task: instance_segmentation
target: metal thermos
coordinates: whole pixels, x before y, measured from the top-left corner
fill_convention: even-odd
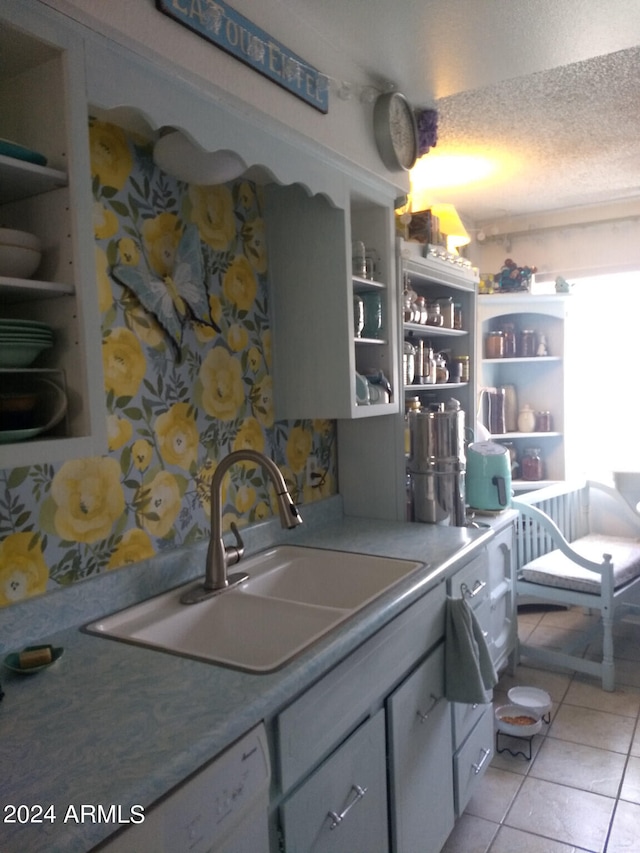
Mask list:
[[[445,409],[444,404],[434,404],[425,410],[408,412],[410,439],[408,469],[411,479],[414,516],[415,521],[453,526],[466,526],[465,499],[465,461],[464,442],[465,434],[464,411],[458,408]]]

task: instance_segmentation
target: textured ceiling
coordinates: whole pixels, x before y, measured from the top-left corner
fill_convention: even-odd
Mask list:
[[[415,104],[436,106],[439,112],[439,142],[427,157],[436,161],[445,155],[471,151],[491,159],[498,167],[490,178],[461,187],[452,182],[437,189],[440,201],[451,201],[474,220],[634,199],[640,200],[640,0],[322,0],[281,0],[282,4],[315,30],[324,54],[334,57],[345,51],[368,78],[392,81]]]

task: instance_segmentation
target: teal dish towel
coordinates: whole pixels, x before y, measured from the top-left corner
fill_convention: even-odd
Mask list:
[[[463,703],[485,703],[491,700],[486,694],[496,685],[498,678],[488,648],[475,614],[465,598],[448,598],[446,612],[445,647],[445,695],[448,700]]]

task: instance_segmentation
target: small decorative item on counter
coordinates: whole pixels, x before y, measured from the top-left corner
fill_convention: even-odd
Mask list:
[[[467,355],[463,355],[459,356],[454,356],[454,362],[460,366],[460,382],[469,382],[470,374],[470,357]]]
[[[516,347],[516,328],[514,323],[506,323],[502,325],[503,338],[504,342],[503,349],[503,354],[505,358],[511,358],[516,357],[517,348]]]
[[[352,242],[352,271],[354,275],[364,278],[366,277],[366,252],[365,245],[362,241],[356,240]]]
[[[454,303],[454,323],[453,328],[457,330],[462,330],[463,326],[462,308],[461,303]]]
[[[536,425],[535,429],[539,432],[550,432],[552,429],[552,417],[550,411],[540,411],[536,413]]]
[[[354,322],[354,335],[358,338],[360,337],[364,328],[364,303],[362,298],[356,293],[353,298]]]
[[[5,667],[10,670],[21,674],[33,674],[49,667],[59,659],[63,653],[63,647],[55,647],[48,645],[31,646],[27,647],[20,652],[12,653],[6,655],[3,662]]]
[[[535,330],[526,329],[521,332],[519,343],[518,357],[528,358],[535,357],[537,353],[537,335]]]
[[[533,409],[529,404],[525,404],[521,409],[518,416],[518,431],[527,433],[534,432],[536,428],[536,415]]]
[[[521,459],[522,479],[529,481],[538,481],[543,479],[543,465],[539,448],[529,448],[525,450]]]
[[[499,291],[503,292],[526,291],[530,290],[532,276],[537,272],[537,267],[533,266],[518,266],[511,258],[507,258],[498,274],[495,278],[498,284]]]
[[[562,293],[566,294],[571,292],[571,289],[573,285],[568,282],[562,277],[558,276],[555,280],[555,289],[557,293]]]
[[[413,383],[415,376],[415,371],[416,367],[415,363],[416,355],[416,347],[409,341],[405,340],[403,346],[403,376],[405,385],[409,385]]]
[[[426,323],[432,326],[443,327],[443,318],[441,312],[440,304],[437,302],[430,302],[427,307],[427,316]]]
[[[486,358],[502,358],[504,355],[504,336],[502,331],[496,330],[489,332],[486,339]]]

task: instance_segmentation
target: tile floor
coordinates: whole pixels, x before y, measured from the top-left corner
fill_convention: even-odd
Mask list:
[[[578,674],[520,666],[514,675],[503,673],[494,695],[494,705],[507,703],[507,690],[516,684],[541,687],[552,696],[551,722],[532,741],[532,761],[505,753],[495,755],[479,793],[472,798],[441,853],[585,853],[640,853],[640,625],[619,624],[615,627],[616,690],[612,693],[603,692],[597,680]],[[519,614],[519,635],[531,643],[555,646],[560,635],[586,629],[592,618],[578,607],[569,611],[529,612]]]

